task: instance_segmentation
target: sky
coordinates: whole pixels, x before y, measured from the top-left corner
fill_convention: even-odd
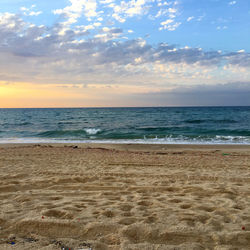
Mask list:
[[[155,0],[128,0],[124,1],[110,0],[0,0],[0,108],[45,107],[85,107],[182,106],[223,106],[250,105],[250,0],[179,0],[175,1]]]

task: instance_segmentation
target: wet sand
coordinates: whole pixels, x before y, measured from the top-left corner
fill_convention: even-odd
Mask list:
[[[141,249],[237,249],[250,249],[250,146],[199,145],[115,145],[93,144],[64,145],[60,144],[28,144],[12,145],[0,145],[0,249]]]

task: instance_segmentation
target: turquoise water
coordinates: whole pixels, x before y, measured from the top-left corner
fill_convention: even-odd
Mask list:
[[[161,107],[157,108],[64,108],[58,109],[54,108],[44,109],[0,109],[0,143],[8,143],[47,142],[98,142],[121,143],[161,143],[166,144],[170,143],[215,144],[250,144],[250,107],[186,107],[182,108],[176,107]]]

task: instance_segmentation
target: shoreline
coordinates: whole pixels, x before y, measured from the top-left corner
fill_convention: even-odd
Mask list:
[[[222,149],[229,150],[250,150],[250,145],[246,144],[159,144],[129,143],[80,143],[76,142],[76,143],[72,142],[68,143],[51,143],[44,142],[40,143],[0,143],[0,148],[11,147],[15,147],[38,146],[48,146],[57,147],[76,146],[80,148],[108,148],[106,149],[114,148],[118,148],[122,150],[129,150],[127,149],[136,150],[148,149],[155,150],[166,150],[185,149],[200,150],[219,149],[224,150]]]

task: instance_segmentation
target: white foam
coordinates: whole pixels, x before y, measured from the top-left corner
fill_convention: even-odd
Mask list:
[[[101,131],[101,129],[91,128],[85,128],[84,130],[87,134],[92,135],[94,135]]]
[[[8,144],[41,143],[86,143],[121,144],[186,144],[199,145],[203,144],[216,145],[250,145],[250,137],[239,137],[224,136],[221,139],[219,135],[217,138],[209,141],[204,139],[202,140],[197,138],[192,140],[190,139],[188,140],[184,138],[162,138],[140,139],[106,139],[100,140],[92,139],[74,140],[70,139],[68,140],[64,139],[32,138],[0,138],[0,144]],[[228,140],[225,140],[225,137],[227,137]]]

